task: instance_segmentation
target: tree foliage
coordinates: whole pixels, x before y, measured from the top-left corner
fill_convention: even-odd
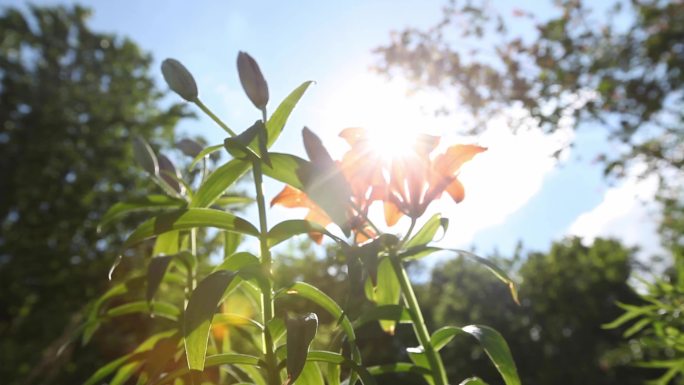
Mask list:
[[[377,67],[383,73],[404,75],[420,87],[455,90],[458,95],[458,105],[470,111],[478,119],[473,131],[481,130],[485,121],[512,108],[520,108],[548,133],[558,130],[564,118],[574,118],[575,128],[589,121],[591,128],[603,130],[618,144],[617,149],[605,152],[606,170],[620,176],[634,160],[645,163],[649,170],[680,169],[684,164],[682,139],[684,112],[684,4],[680,1],[645,0],[613,2],[609,5],[575,0],[560,1],[550,17],[515,8],[512,14],[501,14],[490,4],[483,2],[461,2],[452,0],[444,7],[442,19],[424,30],[409,28],[394,34],[390,43],[377,49],[380,62]]]
[[[52,382],[53,369],[64,363],[62,375],[87,368],[99,355],[82,355],[77,365],[68,361],[69,349],[56,360],[53,355],[68,338],[62,331],[73,331],[79,321],[76,313],[104,287],[106,272],[116,253],[109,245],[119,242],[129,224],[123,223],[114,227],[119,231],[97,234],[97,224],[104,213],[117,199],[137,197],[140,186],[146,185],[132,161],[131,141],[135,134],[154,139],[157,145],[172,139],[174,124],[185,114],[179,105],[159,108],[161,95],[148,71],[152,58],[129,39],[90,30],[87,22],[89,10],[77,7],[29,7],[27,11],[7,7],[0,17],[0,227],[0,358],[3,383],[12,383],[27,378],[44,383]],[[102,345],[108,348],[127,343],[121,334],[116,342]]]

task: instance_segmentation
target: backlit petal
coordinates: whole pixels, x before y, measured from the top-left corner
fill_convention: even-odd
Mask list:
[[[456,203],[460,203],[465,197],[465,191],[463,186],[458,179],[455,179],[448,185],[446,190]]]
[[[470,160],[479,153],[486,151],[485,147],[474,145],[455,145],[450,147],[449,147],[445,153],[440,155],[436,158],[434,163],[435,171],[444,176],[449,176],[455,174],[461,167],[464,163]]]
[[[394,226],[403,215],[403,213],[399,209],[394,203],[389,201],[384,201],[384,211],[386,223],[389,226]]]

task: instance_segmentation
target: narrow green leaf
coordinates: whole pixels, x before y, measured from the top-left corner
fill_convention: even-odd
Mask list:
[[[110,318],[137,313],[148,314],[152,316],[156,316],[169,319],[173,321],[177,321],[181,311],[174,305],[170,303],[158,301],[151,305],[146,301],[136,301],[117,306],[110,309],[105,313],[106,317]]]
[[[368,372],[374,376],[391,373],[414,373],[423,376],[431,376],[432,373],[430,369],[422,367],[413,364],[402,362],[397,363],[383,365],[373,366],[367,368]]]
[[[234,196],[224,195],[216,200],[214,204],[220,206],[242,206],[250,204],[254,202],[254,199],[249,197],[243,196]]]
[[[481,379],[477,377],[471,377],[462,381],[459,385],[486,385],[488,384]]]
[[[311,81],[306,81],[299,86],[288,95],[280,104],[268,120],[266,124],[267,138],[267,143],[269,148],[273,145],[281,133],[292,111],[308,88],[313,82]]]
[[[609,323],[601,325],[602,328],[607,329],[613,329],[618,327],[640,316],[647,314],[653,310],[656,306],[642,306],[635,309],[629,309],[619,317],[613,321]],[[626,307],[622,306],[623,310]],[[618,303],[619,306],[622,304]]]
[[[326,351],[310,351],[307,357],[307,361],[324,362],[346,366],[352,369],[352,371],[358,375],[364,385],[375,385],[376,383],[374,379],[367,369],[353,361],[345,358],[342,354]]]
[[[313,232],[324,234],[337,241],[341,241],[340,239],[328,231],[322,226],[311,221],[295,219],[296,220],[286,220],[277,224],[268,231],[268,243],[270,248],[296,235],[307,234]]]
[[[155,241],[155,244],[152,253],[153,256],[170,255],[177,254],[179,251],[179,231],[171,231],[159,235]]]
[[[160,257],[156,257],[151,259],[148,266],[147,275],[147,280],[146,301],[151,302],[158,289],[170,263],[173,257],[169,256],[162,256]]]
[[[452,251],[465,256],[474,260],[485,266],[487,268],[500,280],[506,284],[509,288],[512,297],[515,302],[519,305],[520,303],[518,297],[517,289],[515,284],[508,276],[505,272],[489,260],[478,256],[468,251],[462,250],[453,249]]]
[[[448,219],[442,218],[440,214],[436,214],[431,217],[415,235],[404,244],[404,248],[409,249],[415,247],[426,245],[428,243],[433,241],[440,228],[445,232],[448,225]]]
[[[310,162],[293,155],[281,153],[269,153],[270,155],[271,167],[264,165],[263,170],[264,174],[272,178],[287,184],[300,190],[304,190],[304,185],[300,178],[303,173],[306,173],[305,169],[310,166]]]
[[[194,195],[192,200],[189,205],[191,207],[209,207],[236,181],[249,169],[250,163],[237,159],[233,159],[215,170],[210,174],[199,188]]]
[[[142,362],[138,361],[136,361],[125,364],[118,369],[115,375],[109,383],[109,385],[121,385],[125,384],[136,371],[142,366]]]
[[[310,313],[304,316],[293,318],[288,318],[286,322],[287,332],[287,340],[286,344],[287,356],[287,372],[288,376],[286,382],[289,385],[295,382],[299,377],[305,366],[309,347],[316,334],[318,326],[318,316],[314,313]],[[313,377],[304,380],[304,383],[309,380],[314,381]],[[320,370],[318,374],[320,378]]]
[[[174,230],[187,230],[200,227],[212,227],[254,236],[258,236],[258,230],[249,222],[232,214],[218,210],[201,208],[179,210],[159,215],[150,219],[138,226],[125,242],[123,247],[127,248],[148,238]]]
[[[492,361],[501,375],[507,385],[520,385],[520,380],[518,375],[516,366],[509,348],[505,340],[498,331],[486,326],[476,325],[469,325],[462,328],[462,330],[476,338]]]
[[[378,305],[397,305],[399,302],[401,294],[401,288],[389,258],[385,257],[379,262],[377,277],[377,283],[374,289],[373,298]],[[384,320],[380,319],[379,323],[382,329],[387,333],[393,335],[396,327],[396,321],[392,320]]]
[[[253,326],[261,330],[264,328],[262,324],[257,321],[247,317],[237,314],[225,313],[221,313],[215,315],[212,321],[212,325],[220,324],[231,325]]]
[[[623,338],[627,338],[631,337],[653,322],[650,318],[644,318],[635,323],[623,333]]]
[[[296,385],[325,385],[325,382],[323,378],[323,375],[317,363],[312,361],[307,361],[304,366],[302,371],[297,380]]]
[[[236,271],[248,266],[253,265],[259,265],[259,258],[252,254],[248,252],[239,252],[231,255],[227,258],[219,265],[214,268],[214,272],[221,270]]]
[[[268,326],[267,326],[273,340],[274,344],[277,344],[280,339],[285,335],[286,329],[285,322],[280,318],[275,317],[268,322]]]
[[[355,329],[369,322],[379,320],[389,320],[402,323],[410,323],[411,321],[410,315],[407,309],[403,306],[399,304],[386,305],[376,306],[360,315],[360,316],[354,323]]]
[[[201,281],[191,295],[186,308],[183,327],[184,340],[188,364],[189,368],[195,370],[203,370],[205,365],[205,358],[211,322],[217,307],[225,291],[235,276],[235,272],[223,271],[218,271],[211,274]]]
[[[92,385],[100,383],[105,378],[127,362],[141,359],[145,356],[142,353],[146,352],[152,349],[159,340],[166,338],[168,338],[176,334],[176,330],[171,330],[155,334],[150,337],[138,346],[133,352],[116,359],[99,368],[91,377],[87,379],[84,385]]]
[[[182,207],[186,203],[183,200],[159,194],[153,194],[139,199],[117,203],[110,207],[101,219],[98,228],[98,232],[110,225],[111,223],[128,214],[135,212],[149,210],[163,210],[174,209]]]
[[[259,366],[259,358],[250,355],[229,353],[221,354],[213,355],[206,357],[205,363],[204,367],[211,367],[223,365],[238,365]],[[171,382],[177,378],[184,376],[191,371],[187,368],[181,368],[167,375],[152,384],[155,385],[159,385]]]
[[[193,169],[196,165],[198,163],[211,154],[222,149],[223,149],[223,144],[216,144],[218,145],[213,145],[205,148],[201,150],[198,154],[194,156],[194,158],[189,167],[189,169]]]
[[[84,345],[89,342],[93,335],[97,330],[100,324],[97,320],[103,307],[110,299],[127,294],[131,289],[133,287],[141,286],[144,282],[144,277],[139,276],[130,278],[124,282],[119,283],[109,289],[94,302],[93,303],[89,311],[83,331],[83,337],[82,342]]]
[[[347,336],[348,340],[352,343],[356,340],[352,324],[342,310],[342,309],[334,300],[317,288],[305,282],[296,282],[276,295],[276,297],[283,294],[292,295],[296,295],[309,300],[320,306],[330,314],[337,320]]]

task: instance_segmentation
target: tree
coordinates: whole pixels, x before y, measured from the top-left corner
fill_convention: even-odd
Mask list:
[[[52,383],[56,363],[48,359],[39,364],[43,350],[50,345],[47,357],[52,356],[67,338],[64,329],[73,329],[78,323],[78,311],[105,286],[107,270],[118,252],[108,245],[119,243],[127,228],[125,223],[114,231],[97,234],[98,220],[109,206],[120,199],[134,198],[145,184],[134,164],[130,140],[136,135],[152,138],[157,147],[173,138],[173,126],[186,114],[180,105],[159,108],[161,95],[148,71],[153,59],[129,39],[93,31],[87,25],[88,9],[76,7],[30,7],[28,13],[8,7],[0,17],[0,276],[3,288],[0,293],[0,376],[6,384],[22,382],[30,372],[41,373],[35,380]],[[100,354],[83,354],[76,365],[68,361],[68,351],[61,355],[63,381],[72,383],[78,371],[89,373]],[[102,336],[101,344],[109,349],[126,343],[126,338]]]
[[[506,291],[487,271],[464,259],[452,260],[433,270],[432,277],[423,294],[428,301],[433,320],[437,325],[447,321],[455,324],[484,323],[498,329],[508,342],[514,357],[523,383],[532,385],[562,382],[566,384],[640,384],[649,376],[647,371],[620,366],[621,362],[615,362],[622,344],[622,338],[618,330],[602,330],[601,325],[610,321],[620,314],[620,309],[614,305],[615,301],[634,302],[637,298],[627,281],[630,275],[633,250],[627,249],[615,241],[598,239],[590,246],[583,246],[577,238],[553,244],[548,252],[534,252],[523,258],[508,259],[518,276],[521,302],[520,307],[507,298]],[[455,383],[476,372],[490,384],[498,383],[495,368],[484,360],[482,350],[464,339],[448,345],[442,353],[449,364],[450,376]]]
[[[684,4],[680,1],[642,0],[627,2],[616,1],[605,9],[603,17],[580,0],[557,1],[559,11],[548,17],[517,9],[512,12],[517,22],[481,2],[458,2],[453,0],[444,8],[442,20],[426,30],[407,29],[394,35],[391,43],[376,50],[380,58],[379,71],[388,74],[403,74],[418,86],[458,91],[458,103],[474,115],[478,123],[473,128],[474,133],[482,130],[483,122],[513,107],[522,108],[533,121],[549,133],[557,130],[563,117],[575,118],[574,128],[588,122],[604,131],[620,145],[603,155],[608,173],[621,176],[633,163],[645,163],[649,171],[680,170],[683,165],[684,83]],[[662,178],[667,185],[671,178]],[[514,27],[520,34],[512,34]]]

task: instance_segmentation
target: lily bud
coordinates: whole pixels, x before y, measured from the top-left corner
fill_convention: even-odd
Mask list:
[[[194,158],[198,156],[203,149],[203,147],[197,142],[191,139],[185,138],[176,143],[176,147],[182,151],[184,155]]]
[[[244,52],[239,52],[237,62],[239,77],[243,88],[250,100],[258,109],[264,109],[269,99],[269,93],[267,84],[257,63],[250,55]]]
[[[198,96],[198,89],[195,81],[192,75],[183,64],[174,59],[167,59],[163,61],[161,68],[163,76],[170,88],[185,100],[192,102],[196,100]]]

